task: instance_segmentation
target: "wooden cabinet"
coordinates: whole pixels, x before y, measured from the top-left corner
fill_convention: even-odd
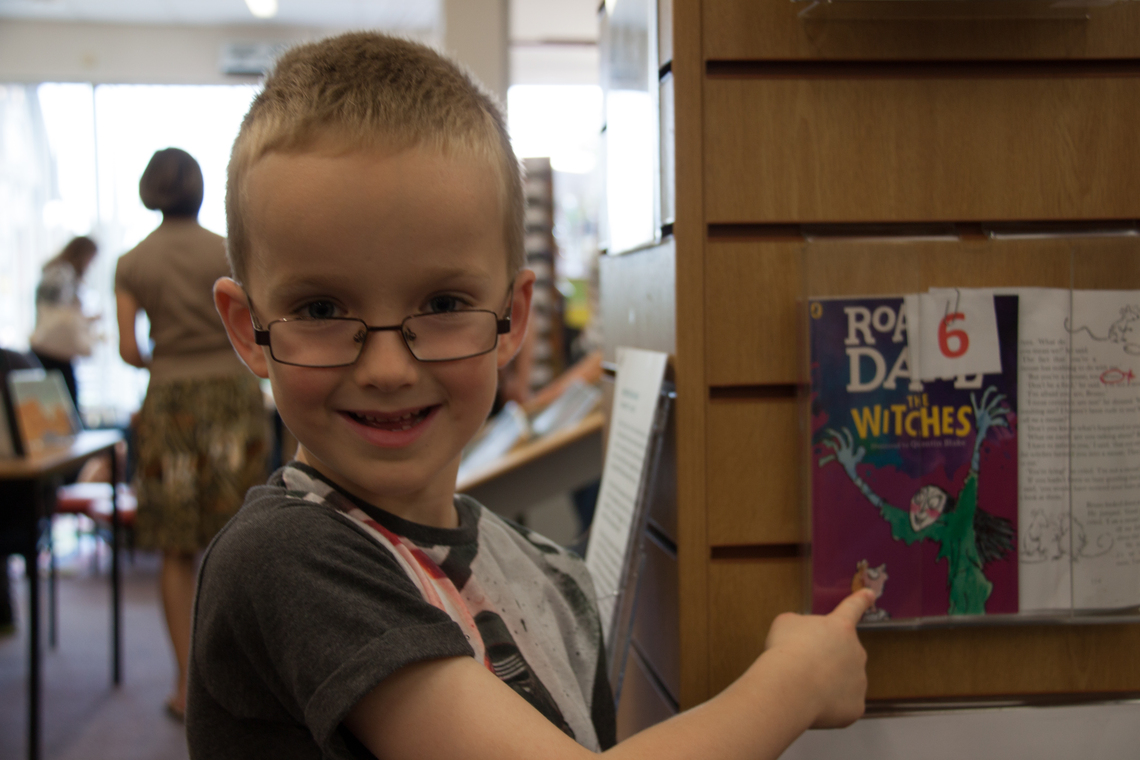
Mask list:
[[[761,651],[769,623],[781,611],[804,609],[806,581],[805,456],[796,401],[803,359],[797,302],[806,295],[914,292],[933,286],[1137,287],[1140,282],[1140,139],[1140,5],[1132,2],[1091,9],[1089,19],[825,20],[798,17],[805,4],[775,0],[662,0],[659,75],[669,85],[660,132],[673,142],[666,176],[676,176],[658,246],[630,252],[609,251],[601,270],[607,350],[630,344],[672,352],[677,393],[674,418],[675,564],[655,578],[650,620],[641,620],[637,664],[656,690],[626,693],[666,693],[683,710],[724,689]],[[866,632],[872,705],[920,700],[1069,699],[1140,694],[1140,625],[1051,625]],[[821,265],[804,246],[824,237],[843,252]],[[677,648],[644,644],[654,626],[676,635]],[[1005,233],[1056,232],[1055,238]]]

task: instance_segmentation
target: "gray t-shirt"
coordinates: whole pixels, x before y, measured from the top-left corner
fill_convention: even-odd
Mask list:
[[[479,653],[483,663],[550,720],[589,749],[606,749],[615,742],[614,708],[607,678],[592,584],[581,560],[548,540],[504,520],[466,496],[456,496],[459,528],[440,529],[409,522],[339,491],[308,467],[294,463],[273,474],[269,485],[251,489],[242,510],[217,536],[203,559],[194,614],[186,733],[193,758],[366,758],[372,756],[341,723],[351,708],[388,675],[416,661]]]

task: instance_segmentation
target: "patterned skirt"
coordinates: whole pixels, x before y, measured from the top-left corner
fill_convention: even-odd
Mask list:
[[[162,382],[149,387],[136,423],[137,463],[134,485],[138,499],[135,542],[143,548],[192,553],[204,548],[225,523],[239,510],[248,487],[266,482],[268,421],[257,379],[251,375]]]

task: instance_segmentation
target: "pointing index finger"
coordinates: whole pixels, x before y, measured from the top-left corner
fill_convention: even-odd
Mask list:
[[[853,625],[858,623],[864,614],[872,605],[875,599],[874,590],[864,588],[853,593],[840,602],[830,614],[847,620]]]

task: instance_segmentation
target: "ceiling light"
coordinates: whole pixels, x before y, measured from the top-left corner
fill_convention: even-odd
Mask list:
[[[277,14],[278,8],[277,0],[245,0],[247,6],[252,15],[258,18],[272,18]]]

